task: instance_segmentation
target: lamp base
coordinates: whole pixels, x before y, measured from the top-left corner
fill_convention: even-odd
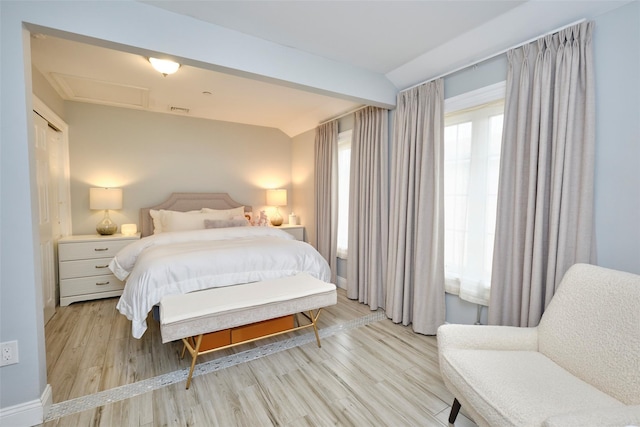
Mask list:
[[[101,235],[110,235],[114,234],[117,230],[117,224],[113,223],[109,216],[108,212],[109,211],[105,210],[105,215],[102,221],[98,223],[96,227],[96,231]]]
[[[279,212],[279,211],[276,207],[276,211],[275,212],[270,219],[271,225],[274,226],[281,226],[283,222],[283,218]]]

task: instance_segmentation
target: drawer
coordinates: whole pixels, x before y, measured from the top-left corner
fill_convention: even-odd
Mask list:
[[[81,242],[65,243],[59,243],[58,248],[59,260],[62,261],[83,259],[102,258],[108,257],[111,258],[116,255],[118,251],[133,242],[130,240],[106,240],[104,241]]]
[[[93,259],[72,261],[59,262],[59,276],[61,280],[80,277],[93,276],[110,275],[111,271],[107,268],[112,258],[97,258]]]
[[[108,275],[105,275],[72,279],[61,280],[60,287],[60,297],[67,297],[76,295],[91,294],[119,290],[124,290],[124,283],[118,279],[112,274]]]

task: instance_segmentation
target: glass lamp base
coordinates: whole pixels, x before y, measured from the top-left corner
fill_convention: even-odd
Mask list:
[[[114,234],[117,230],[117,224],[113,223],[110,218],[107,211],[105,211],[105,216],[102,221],[98,223],[96,227],[96,231],[101,235],[110,235]]]
[[[278,226],[282,225],[283,221],[283,218],[279,212],[279,211],[276,207],[276,211],[275,212],[270,219],[270,221],[272,226]]]

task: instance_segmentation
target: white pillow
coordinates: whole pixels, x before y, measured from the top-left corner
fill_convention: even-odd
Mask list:
[[[165,213],[170,212],[176,212],[178,211],[162,210],[150,210],[150,216],[152,217],[154,228],[153,234],[157,234],[161,233],[165,231],[163,226]],[[191,210],[193,211],[181,212],[184,213],[193,214],[202,212],[202,210]]]
[[[182,231],[201,229],[205,229],[205,220],[228,220],[232,218],[229,213],[225,211],[217,211],[202,213],[194,213],[196,214],[171,211],[166,211],[163,216],[163,232]]]

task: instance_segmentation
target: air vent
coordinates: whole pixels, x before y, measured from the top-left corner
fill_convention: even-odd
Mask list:
[[[188,114],[190,110],[188,108],[172,106],[170,108],[171,112],[186,114]]]

